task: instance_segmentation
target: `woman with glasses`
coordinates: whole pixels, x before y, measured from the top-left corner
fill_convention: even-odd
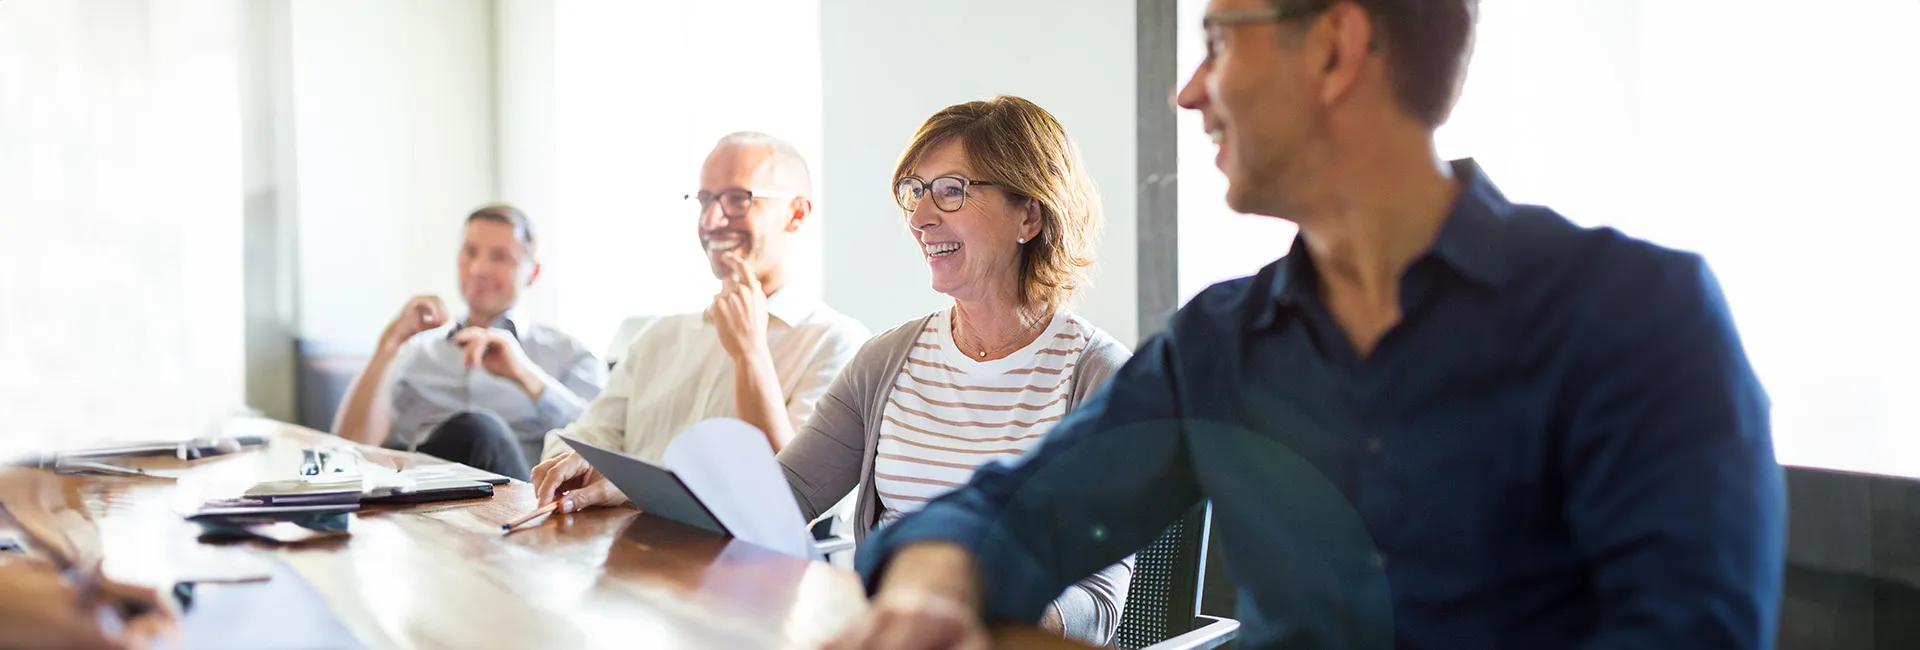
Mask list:
[[[911,321],[866,343],[828,390],[813,415],[779,457],[796,497],[810,520],[828,511],[858,483],[855,522],[857,540],[966,482],[975,468],[990,461],[1014,462],[1039,443],[1049,429],[1108,378],[1130,356],[1126,348],[1065,305],[1085,282],[1100,217],[1099,201],[1074,143],[1054,116],[1025,99],[1004,97],[950,106],[929,118],[910,142],[893,175],[895,197],[930,270],[933,289],[952,298],[954,306]],[[1078,640],[1104,646],[1117,629],[1131,571],[1131,558],[1069,588],[1042,613],[1042,626]]]

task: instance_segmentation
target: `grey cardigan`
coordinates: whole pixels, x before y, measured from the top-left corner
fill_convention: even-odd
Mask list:
[[[866,342],[817,403],[815,412],[778,456],[789,484],[808,521],[817,517],[838,503],[858,483],[854,523],[856,541],[862,541],[883,513],[873,479],[875,452],[884,410],[896,379],[915,341],[934,315],[928,315],[881,334]],[[1068,638],[1105,646],[1117,630],[1134,561],[1130,557],[1071,586],[1056,602]],[[1130,356],[1130,351],[1110,336],[1096,328],[1075,367],[1066,403],[1069,411],[1109,379]]]

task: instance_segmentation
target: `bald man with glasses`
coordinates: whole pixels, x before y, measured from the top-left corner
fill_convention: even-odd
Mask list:
[[[542,496],[577,478],[592,477],[590,468],[553,434],[568,436],[658,462],[674,436],[696,422],[713,417],[737,417],[761,429],[774,452],[782,448],[869,334],[864,327],[791,286],[790,251],[793,239],[812,214],[810,174],[805,160],[790,144],[765,134],[744,132],[723,137],[702,165],[700,189],[687,200],[698,212],[698,237],[721,289],[705,312],[665,317],[640,330],[603,393],[576,422],[547,436],[543,462],[533,470],[534,481]],[[582,490],[614,490],[606,481],[587,481]],[[589,504],[599,499],[571,500]]]

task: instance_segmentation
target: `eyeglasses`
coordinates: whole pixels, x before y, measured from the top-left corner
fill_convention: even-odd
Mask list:
[[[797,194],[766,191],[739,189],[728,189],[717,194],[705,191],[684,195],[684,199],[697,202],[700,214],[704,216],[714,203],[719,203],[725,216],[731,218],[744,217],[750,210],[753,201],[757,199],[789,199],[798,198]]]
[[[1236,25],[1267,22],[1283,22],[1315,15],[1329,8],[1333,4],[1330,0],[1304,3],[1285,9],[1271,7],[1264,10],[1214,13],[1203,16],[1201,25],[1205,35],[1206,60],[1211,61],[1221,51],[1224,41],[1224,27]]]
[[[911,213],[927,195],[931,193],[934,205],[943,212],[956,212],[964,207],[969,186],[994,186],[996,183],[968,179],[956,176],[943,176],[927,181],[917,177],[909,176],[899,180],[896,186],[896,202],[904,211]]]

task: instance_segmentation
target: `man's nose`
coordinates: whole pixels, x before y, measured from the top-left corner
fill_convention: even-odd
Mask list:
[[[705,230],[717,230],[727,226],[727,220],[723,207],[718,199],[708,203],[701,208],[700,219],[700,225]]]
[[[1183,86],[1175,88],[1170,95],[1170,101],[1174,107],[1192,110],[1199,110],[1207,101],[1206,90],[1203,77],[1207,66],[1203,65],[1194,70],[1187,82]]]

